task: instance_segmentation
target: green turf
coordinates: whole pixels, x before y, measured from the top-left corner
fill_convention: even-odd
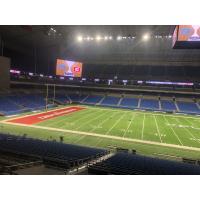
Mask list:
[[[192,147],[200,147],[200,117],[180,115],[155,113],[151,112],[133,111],[119,109],[115,109],[95,107],[88,107],[86,109],[67,115],[51,119],[37,124],[37,126],[49,127],[69,130],[93,133],[99,134],[99,137],[93,136],[81,135],[74,133],[62,133],[58,131],[54,131],[30,128],[31,127],[22,127],[10,125],[5,125],[1,126],[2,131],[17,134],[23,134],[25,133],[31,137],[43,139],[51,139],[53,138],[58,140],[60,135],[63,135],[65,143],[71,143],[97,147],[102,147],[115,146],[132,149],[135,149],[141,153],[150,155],[159,156],[167,155],[170,159],[177,156],[200,159],[200,151],[185,150],[169,147],[165,147],[157,145],[143,144],[128,141],[104,138],[101,137],[102,134],[107,135],[116,136],[124,138],[129,138],[148,141]]]
[[[81,111],[75,112],[69,115],[59,117],[42,122],[36,125],[41,126],[50,127],[63,129],[79,131],[110,135],[149,141],[193,147],[200,147],[200,118],[175,115],[169,115],[154,113],[148,113],[135,111],[111,109],[93,108],[88,108]]]

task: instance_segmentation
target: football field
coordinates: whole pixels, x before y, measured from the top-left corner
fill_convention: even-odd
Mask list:
[[[117,146],[137,149],[138,145],[143,145],[143,152],[145,148],[145,145],[154,148],[154,153],[161,154],[166,153],[172,155],[177,155],[181,152],[186,152],[195,151],[196,155],[200,157],[200,118],[196,116],[170,114],[151,112],[116,109],[102,107],[86,106],[67,106],[67,107],[56,109],[55,111],[43,112],[40,114],[33,114],[2,121],[4,128],[10,126],[14,128],[15,126],[17,131],[21,127],[29,128],[36,138],[41,136],[44,133],[46,139],[54,138],[55,133],[64,137],[66,142],[98,147]],[[147,147],[145,151],[149,151]],[[169,148],[172,151],[168,152]],[[184,153],[179,154],[184,156]]]

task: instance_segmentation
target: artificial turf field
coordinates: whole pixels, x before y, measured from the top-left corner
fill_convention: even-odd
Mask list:
[[[84,145],[96,147],[121,147],[131,149],[135,149],[143,154],[146,154],[158,156],[164,156],[172,158],[186,157],[200,159],[200,117],[195,116],[168,114],[151,112],[114,109],[102,107],[86,106],[79,105],[77,106],[68,106],[63,109],[69,109],[78,108],[77,110],[70,112],[62,111],[63,107],[55,110],[58,111],[56,115],[49,113],[50,118],[42,117],[41,116],[39,121],[36,120],[34,124],[13,123],[12,119],[6,122],[3,119],[1,127],[2,131],[17,134],[26,134],[31,137],[43,139],[54,139],[58,140],[61,135],[64,137],[64,142]],[[27,115],[29,119],[31,116]]]

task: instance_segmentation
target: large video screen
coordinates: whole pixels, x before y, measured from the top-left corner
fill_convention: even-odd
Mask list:
[[[56,70],[56,75],[62,76],[73,77],[81,77],[82,75],[82,63],[74,61],[65,60],[57,59]]]
[[[179,25],[178,28],[178,41],[200,41],[200,25]]]

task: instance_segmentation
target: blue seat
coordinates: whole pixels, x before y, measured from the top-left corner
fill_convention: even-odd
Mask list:
[[[95,95],[91,95],[89,96],[88,97],[84,102],[84,103],[93,104],[98,104],[96,103],[100,102],[100,100],[104,97]]]
[[[106,97],[105,97],[103,101],[102,100],[101,105],[117,105],[120,99],[121,98],[117,97],[108,96]]]
[[[155,109],[159,109],[159,104],[158,100],[150,99],[142,99],[141,101],[140,108],[146,108],[154,110]]]
[[[60,159],[65,161],[78,160],[82,159],[83,161],[88,159],[92,159],[97,156],[103,155],[107,153],[107,151],[103,149],[92,148],[75,145],[61,143],[59,142],[48,141],[44,141],[36,139],[27,138],[23,137],[4,134],[0,134],[0,150],[1,148],[8,151],[12,151],[25,154],[37,156],[42,157],[46,157],[51,158]]]
[[[68,94],[68,95],[73,102],[80,102],[85,99],[83,98],[86,98],[88,96],[86,95],[72,94]]]
[[[140,99],[134,98],[123,98],[120,104],[120,107],[135,108],[137,108],[138,104],[138,100]]]
[[[196,104],[192,102],[181,102],[177,101],[177,105],[178,105],[180,111],[192,113],[200,113],[200,111]]]
[[[144,174],[151,175],[149,174],[160,175],[185,175],[189,174],[191,175],[200,174],[200,167],[196,165],[188,164],[179,162],[160,159],[143,156],[130,154],[128,153],[118,153],[106,160],[91,167],[91,169],[95,170],[97,173],[100,172],[111,174]]]
[[[177,110],[175,105],[173,101],[167,100],[161,100],[161,108],[162,110],[171,111],[176,111]]]

